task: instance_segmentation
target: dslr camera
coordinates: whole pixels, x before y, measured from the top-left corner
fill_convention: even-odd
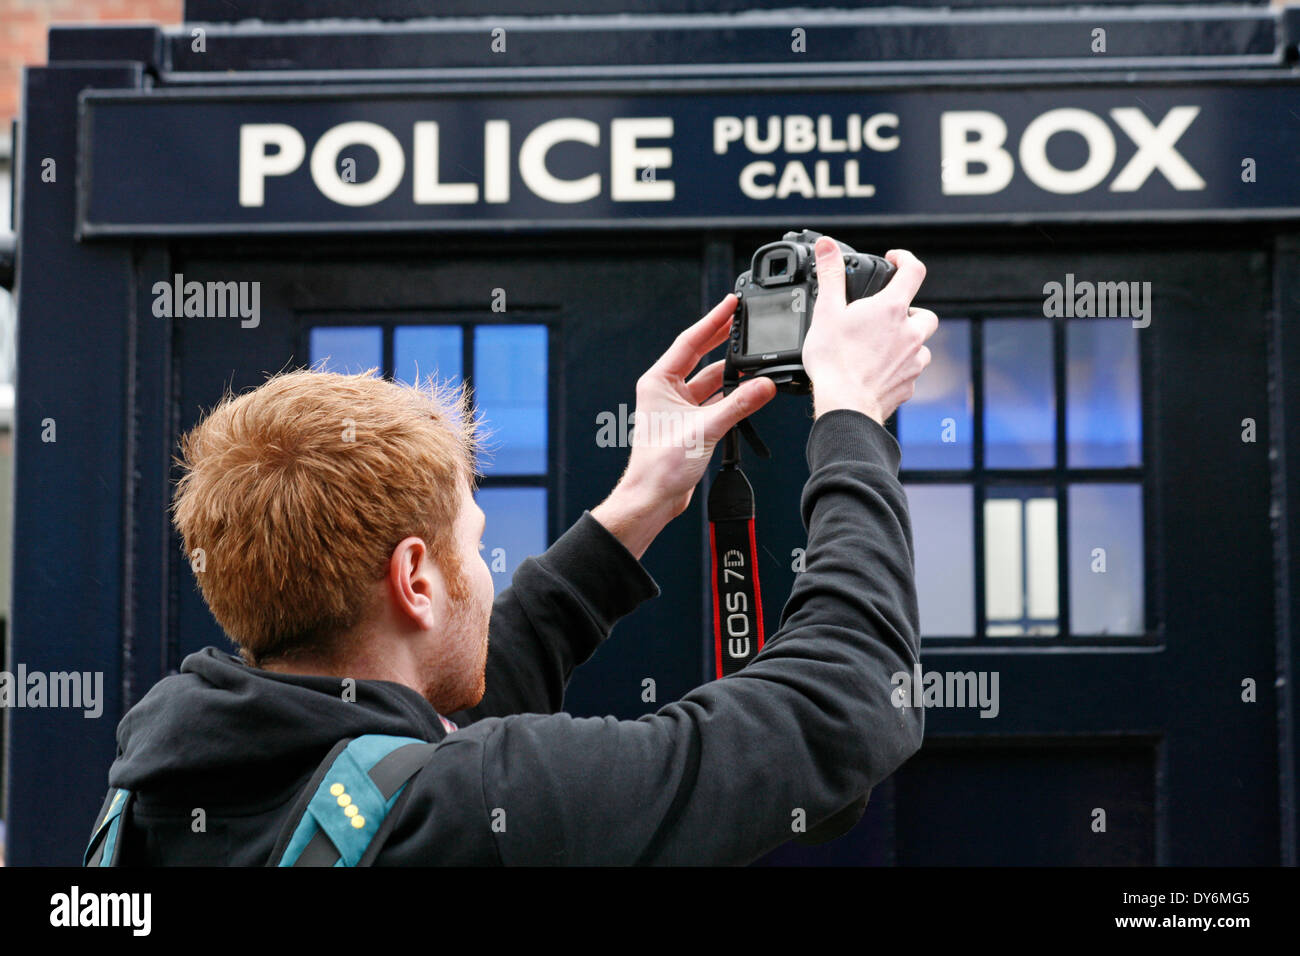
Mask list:
[[[726,355],[728,377],[734,381],[743,376],[761,375],[773,379],[780,391],[796,394],[810,394],[811,385],[802,363],[802,347],[809,327],[818,290],[814,244],[821,234],[807,229],[797,232],[787,232],[781,240],[764,245],[755,252],[750,269],[739,276],[733,289],[738,298]],[[838,242],[844,257],[846,302],[872,295],[884,287],[896,270],[894,266],[879,256],[857,252],[843,242]]]

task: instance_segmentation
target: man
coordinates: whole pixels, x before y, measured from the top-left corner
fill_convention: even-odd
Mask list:
[[[806,557],[777,631],[748,667],[633,722],[558,714],[571,670],[592,655],[617,620],[659,591],[638,560],[665,524],[686,509],[719,438],[776,394],[771,382],[759,377],[720,399],[722,362],[687,377],[705,354],[725,340],[736,299],[730,296],[681,336],[637,384],[637,415],[689,415],[691,442],[634,442],[626,472],[609,498],[585,515],[543,555],[520,564],[511,588],[493,603],[491,575],[479,554],[484,518],[471,496],[474,435],[461,402],[371,377],[291,372],[219,405],[187,436],[173,516],[209,608],[241,651],[238,659],[211,648],[190,656],[123,718],[109,784],[136,793],[135,811],[122,839],[126,863],[263,865],[311,774],[338,741],[371,733],[438,742],[403,793],[376,864],[741,864],[791,839],[801,817],[810,828],[855,806],[921,745],[924,712],[891,705],[891,674],[913,671],[919,643],[909,517],[897,473],[900,451],[881,424],[911,395],[938,318],[911,305],[925,268],[907,251],[888,254],[899,271],[881,294],[845,305],[842,256],[825,237],[816,246],[820,291],[803,354],[815,398],[802,512],[809,533]]]

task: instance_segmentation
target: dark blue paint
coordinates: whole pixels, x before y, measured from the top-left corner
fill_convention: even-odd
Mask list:
[[[28,70],[24,92],[26,115],[42,119],[20,127],[15,180],[22,196],[18,233],[18,364],[15,422],[12,606],[9,639],[9,665],[26,664],[27,670],[97,672],[103,674],[103,715],[91,720],[75,709],[11,709],[8,713],[6,863],[75,865],[107,786],[106,772],[114,754],[114,730],[121,711],[126,644],[124,626],[126,465],[131,370],[125,362],[137,317],[129,312],[133,277],[129,249],[80,246],[73,239],[77,93],[83,88],[134,86],[141,80],[138,70],[126,67]],[[55,158],[56,182],[40,181],[45,158]]]

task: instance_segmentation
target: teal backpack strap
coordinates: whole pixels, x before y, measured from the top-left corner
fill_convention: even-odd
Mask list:
[[[302,793],[267,863],[273,866],[357,866],[372,863],[395,819],[390,813],[410,778],[424,765],[437,745],[416,738],[381,735],[369,735],[342,741],[330,751]]]
[[[110,789],[98,816],[98,822],[83,857],[83,865],[87,867],[108,867],[119,866],[122,846],[124,841],[120,839],[122,826],[129,815],[129,808],[134,799],[134,793],[125,789]]]

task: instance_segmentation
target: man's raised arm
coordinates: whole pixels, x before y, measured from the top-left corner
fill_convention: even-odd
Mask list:
[[[898,480],[899,448],[881,424],[908,397],[930,356],[923,344],[938,324],[933,312],[909,307],[925,272],[908,252],[890,253],[899,272],[881,294],[845,306],[840,256],[824,241],[818,244],[821,293],[804,351],[818,415],[807,444],[810,473],[800,505],[808,536],[806,569],[796,580],[780,629],[748,666],[636,721],[527,715],[483,722],[436,751],[427,772],[416,778],[413,804],[419,808],[444,785],[474,796],[453,821],[424,820],[423,827],[447,826],[506,864],[746,863],[793,837],[800,819],[810,828],[841,810],[886,778],[921,745],[924,711],[893,706],[894,674],[911,671],[920,649],[910,523],[904,491]]]
[[[661,430],[637,426],[627,469],[609,497],[581,518],[543,554],[520,563],[510,586],[495,601],[490,623],[484,697],[477,707],[448,716],[462,726],[482,718],[521,713],[554,713],[562,707],[564,690],[574,668],[589,658],[620,618],[660,590],[638,561],[662,529],[687,508],[720,436],[775,395],[775,387],[766,378],[748,383],[725,398],[711,399],[721,386],[723,362],[717,362],[690,376],[702,357],[726,339],[736,298],[729,295],[701,320],[683,332],[637,384],[636,421],[674,424]]]

